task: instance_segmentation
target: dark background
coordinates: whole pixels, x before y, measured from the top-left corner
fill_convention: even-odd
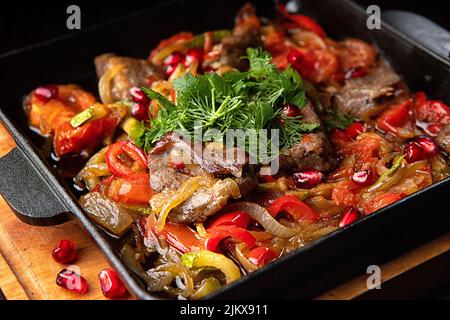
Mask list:
[[[147,1],[134,0],[127,3],[101,0],[93,1],[42,1],[29,3],[17,1],[4,1],[0,6],[0,54],[25,47],[78,31],[71,31],[66,28],[66,20],[68,16],[66,9],[71,4],[78,4],[81,9],[81,15],[82,29],[109,21],[162,3],[162,1],[146,0]],[[412,11],[424,15],[446,28],[450,30],[450,22],[444,1],[430,0],[426,1],[420,0],[401,0],[397,1],[387,0],[382,1],[370,0],[355,0],[365,6],[372,4],[378,4],[382,10],[393,9]],[[184,2],[179,0],[175,2]]]

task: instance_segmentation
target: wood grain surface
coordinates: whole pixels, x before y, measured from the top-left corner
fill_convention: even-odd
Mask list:
[[[89,235],[76,220],[54,227],[38,227],[28,225],[17,219],[4,200],[0,196],[0,288],[7,299],[105,299],[102,294],[97,277],[98,272],[109,265],[102,253],[94,243]],[[60,239],[70,239],[75,242],[78,250],[78,259],[74,264],[89,283],[90,288],[88,294],[81,296],[58,287],[55,283],[56,274],[66,266],[56,263],[51,256],[51,251]],[[450,250],[450,233],[417,248],[381,266],[382,281],[385,282],[393,279],[421,264]],[[316,298],[325,300],[344,299],[352,299],[359,296],[367,291],[366,281],[368,275],[362,275]],[[0,157],[9,152],[15,145],[13,140],[0,124]]]

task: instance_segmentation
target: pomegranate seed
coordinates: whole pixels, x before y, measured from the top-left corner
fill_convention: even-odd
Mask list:
[[[345,209],[339,222],[339,227],[343,227],[348,225],[352,223],[357,220],[360,216],[360,214],[358,210],[356,208],[352,207],[349,207]]]
[[[58,88],[56,86],[52,85],[44,85],[46,86],[41,86],[35,89],[34,94],[38,100],[39,100],[45,103],[52,99],[56,97],[58,92]]]
[[[102,290],[104,296],[108,298],[120,298],[126,296],[127,292],[126,288],[121,280],[115,271],[111,269],[103,269],[98,275]]]
[[[79,294],[86,294],[88,291],[88,285],[85,278],[76,273],[72,271],[67,269],[62,269],[58,274],[56,280],[56,284],[66,289]]]
[[[287,57],[287,61],[293,66],[295,66],[303,57],[302,53],[299,51],[295,50],[291,50],[288,54]]]
[[[293,180],[295,184],[298,188],[303,188],[308,189],[312,188],[320,183],[322,179],[323,175],[319,170],[314,169],[311,169],[299,172],[298,172],[292,175]]]
[[[149,119],[148,108],[149,107],[145,104],[141,103],[133,103],[131,110],[131,113],[133,117],[140,121],[144,121]]]
[[[187,51],[184,63],[185,67],[190,66],[194,60],[197,60],[199,62],[199,66],[202,63],[204,54],[203,49],[199,48],[192,48]]]
[[[166,65],[165,72],[167,78],[168,78],[173,74],[176,69],[178,65],[168,65],[167,67]]]
[[[278,120],[280,123],[280,124],[284,125],[284,118],[292,117],[296,117],[301,115],[300,111],[298,107],[292,104],[285,104],[282,108],[281,115],[278,119]]]
[[[345,78],[346,80],[354,78],[362,77],[366,75],[367,74],[367,70],[366,69],[361,67],[356,67],[358,68],[353,68],[349,70],[345,73]]]
[[[354,139],[362,133],[366,131],[366,129],[364,125],[359,122],[355,122],[346,128],[345,132],[348,138],[350,139]]]
[[[423,160],[427,157],[425,152],[421,146],[415,142],[411,142],[406,145],[405,150],[405,158],[408,163],[412,163],[418,161]]]
[[[65,239],[61,240],[60,240],[56,247],[53,249],[52,254],[54,260],[59,263],[64,264],[70,263],[74,261],[76,258],[76,252],[74,243],[70,240]]]
[[[174,162],[172,163],[171,164],[172,168],[179,170],[181,170],[185,168],[187,166],[183,163],[185,162]]]
[[[175,66],[179,64],[179,63],[183,63],[185,59],[185,57],[182,53],[178,51],[174,51],[174,52],[164,59],[163,64],[167,66]]]
[[[138,103],[148,103],[149,101],[148,97],[146,95],[140,88],[137,87],[133,87],[130,89],[130,93],[132,97],[133,101],[134,101]]]
[[[356,184],[364,187],[369,185],[374,182],[375,178],[374,174],[373,174],[372,170],[368,169],[369,170],[364,170],[356,172],[352,175],[351,180]]]
[[[427,157],[431,157],[437,154],[438,152],[438,147],[434,141],[430,138],[426,137],[422,137],[424,138],[417,138],[415,141],[423,150],[426,153]]]
[[[207,67],[203,68],[203,72],[205,73],[209,73],[214,72],[217,70],[211,66],[205,66]]]

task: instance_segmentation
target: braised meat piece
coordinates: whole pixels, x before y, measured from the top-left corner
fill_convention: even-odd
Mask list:
[[[439,145],[446,153],[450,155],[450,125],[446,125],[439,133],[436,139],[436,140]]]
[[[348,80],[345,85],[341,88],[335,96],[334,103],[337,111],[364,120],[374,116],[384,110],[387,104],[383,103],[383,98],[388,98],[394,94],[395,85],[400,82],[399,76],[391,69],[383,63],[379,63],[369,74],[363,77]]]
[[[282,153],[280,156],[280,167],[288,171],[296,171],[307,168],[314,168],[321,171],[327,172],[334,168],[336,161],[333,149],[323,129],[321,128],[316,132],[305,134],[302,137],[300,142]],[[300,110],[303,117],[302,120],[307,123],[322,123],[317,115],[311,102],[308,102],[308,104]]]
[[[245,56],[246,49],[250,47],[261,47],[260,24],[259,20],[256,14],[256,10],[251,4],[247,3],[240,10],[235,20],[235,27],[231,35],[223,39],[221,43],[222,47],[221,54],[221,64],[236,68],[240,70],[246,70],[248,67],[248,62],[240,57]]]
[[[131,100],[129,89],[136,86],[150,85],[154,80],[163,79],[163,75],[160,69],[147,60],[126,57],[122,57],[109,53],[95,57],[96,72],[99,79],[99,90],[102,102],[105,103],[110,103],[121,100]]]
[[[169,219],[174,222],[187,224],[195,222],[201,222],[224,207],[230,198],[238,198],[247,194],[253,190],[257,184],[253,168],[249,166],[247,157],[235,148],[227,149],[222,145],[215,143],[197,145],[184,140],[182,136],[176,133],[168,133],[160,139],[148,155],[149,181],[152,190],[158,193],[170,193],[180,189],[189,178],[201,176],[210,175],[214,177],[214,181],[211,187],[197,189],[192,196],[170,212]],[[231,159],[227,158],[227,154],[234,155]]]

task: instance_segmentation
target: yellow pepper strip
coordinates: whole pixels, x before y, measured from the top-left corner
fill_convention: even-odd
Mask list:
[[[206,278],[196,291],[192,294],[191,298],[195,300],[201,299],[216,291],[221,288],[221,286],[220,281],[213,277]]]
[[[213,181],[212,176],[201,176],[199,177],[193,177],[187,180],[183,185],[170,199],[162,208],[161,212],[159,215],[157,223],[157,231],[161,233],[164,228],[165,222],[168,215],[170,211],[185,201],[200,187],[208,187],[212,185]]]
[[[211,251],[205,250],[201,250],[194,253],[187,253],[182,256],[181,259],[184,265],[190,268],[212,267],[217,269],[221,271],[225,276],[227,284],[231,283],[237,280],[241,277],[240,270],[232,260],[228,258],[221,254],[215,253]]]

